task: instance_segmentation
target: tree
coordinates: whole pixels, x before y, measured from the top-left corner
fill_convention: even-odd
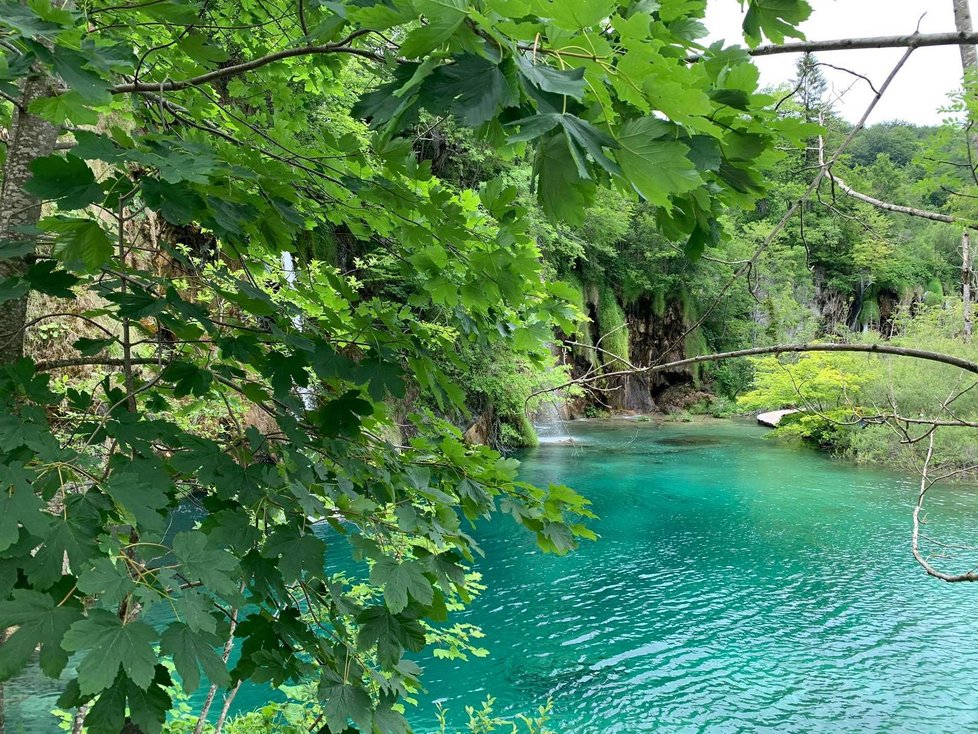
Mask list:
[[[827,90],[827,83],[821,71],[817,58],[811,53],[805,53],[798,61],[796,65],[796,74],[794,82],[798,104],[800,105],[804,113],[804,119],[809,123],[819,121],[826,111],[827,107],[824,97]]]
[[[612,184],[655,205],[661,231],[695,255],[720,235],[713,222],[725,204],[752,202],[763,190],[761,171],[777,162],[774,140],[798,132],[757,89],[757,74],[745,49],[698,45],[705,3],[524,0],[300,3],[167,0],[142,4],[18,2],[0,4],[0,125],[6,129],[0,208],[2,348],[0,359],[0,627],[13,630],[0,655],[0,680],[19,673],[38,648],[43,672],[57,677],[72,652],[82,661],[60,699],[93,734],[159,730],[170,706],[171,673],[154,650],[173,661],[180,685],[191,691],[206,679],[232,696],[238,682],[315,679],[328,731],[406,731],[401,701],[419,686],[417,667],[403,656],[440,639],[433,622],[471,594],[464,572],[476,549],[461,524],[500,509],[535,534],[544,551],[566,552],[589,533],[587,501],[566,487],[537,488],[516,480],[516,462],[463,442],[457,429],[435,415],[465,408],[438,359],[452,359],[460,345],[498,343],[537,360],[554,323],[571,327],[565,289],[540,280],[537,248],[511,189],[492,182],[476,193],[448,188],[417,160],[405,135],[421,112],[453,118],[502,150],[531,157],[538,202],[550,218],[579,223],[599,186]],[[747,2],[747,41],[782,41],[810,11],[802,0]],[[45,363],[22,357],[24,331],[58,313],[80,324],[70,354]],[[322,519],[364,564],[364,579],[336,576],[315,522]],[[359,257],[350,272],[329,261],[293,258],[311,241],[356,241]],[[202,509],[196,527],[170,536],[166,515],[187,501]],[[51,371],[84,368],[82,387],[50,380]],[[172,621],[156,630],[142,616],[163,605]],[[437,410],[410,409],[408,391],[428,396]],[[233,667],[218,652],[233,640],[241,652]],[[394,418],[396,406],[407,406],[404,428]],[[28,298],[44,307],[28,320]]]

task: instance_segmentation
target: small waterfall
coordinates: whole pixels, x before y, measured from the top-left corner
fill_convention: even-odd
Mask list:
[[[293,288],[297,279],[297,274],[295,262],[291,253],[287,250],[282,252],[281,257],[281,262],[287,283]],[[297,392],[307,410],[312,410],[315,406],[315,401],[313,393],[311,389],[307,387],[298,387]],[[303,324],[302,315],[295,315],[292,320],[296,329],[301,331]]]
[[[569,434],[566,423],[560,414],[558,398],[552,397],[543,401],[533,416],[533,424],[540,443],[574,443],[574,439]]]

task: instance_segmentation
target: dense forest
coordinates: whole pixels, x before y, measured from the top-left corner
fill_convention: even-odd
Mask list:
[[[0,682],[34,670],[58,682],[58,716],[72,733],[404,732],[424,677],[411,656],[424,650],[460,657],[477,651],[477,631],[452,619],[481,590],[471,523],[504,515],[535,537],[541,551],[562,554],[593,538],[589,500],[567,485],[534,486],[520,479],[513,450],[534,445],[537,416],[661,415],[673,421],[795,407],[774,434],[863,461],[920,464],[965,474],[978,464],[978,393],[970,394],[970,264],[962,237],[978,218],[968,96],[951,101],[947,125],[927,129],[894,121],[864,128],[841,118],[828,101],[817,55],[804,54],[791,84],[763,90],[749,50],[785,42],[812,10],[804,0],[745,1],[744,47],[703,46],[705,0],[341,0],[336,2],[9,0],[0,3],[0,583]],[[227,715],[243,683],[277,688],[287,701],[255,714]],[[856,348],[718,361],[710,354],[815,342]],[[510,725],[487,710],[470,713],[469,732]],[[879,355],[880,347],[944,355],[924,362]],[[546,732],[546,710],[519,723]],[[339,572],[336,558],[350,556],[360,572]]]

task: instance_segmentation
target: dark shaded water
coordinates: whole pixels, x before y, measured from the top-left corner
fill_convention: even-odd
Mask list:
[[[602,539],[563,559],[541,555],[530,538],[505,520],[476,530],[487,557],[479,566],[489,589],[457,620],[484,626],[490,657],[462,662],[423,660],[428,693],[410,716],[419,733],[434,729],[433,700],[442,701],[454,723],[464,722],[464,705],[478,705],[488,693],[495,697],[497,713],[525,712],[553,698],[552,728],[561,733],[704,732],[978,732],[978,647],[978,585],[947,585],[924,577],[909,555],[910,509],[915,489],[913,478],[839,463],[811,451],[786,447],[763,439],[764,432],[748,423],[669,424],[621,423],[570,423],[571,432],[584,446],[545,445],[524,455],[523,477],[533,482],[567,482],[591,498],[601,519],[593,526]],[[928,532],[950,542],[978,545],[978,491],[960,486],[935,493]],[[36,678],[7,687],[13,710],[36,714],[50,709],[53,699]],[[252,709],[269,701],[268,692],[254,687],[238,696],[239,709]],[[7,731],[53,731],[24,725]]]

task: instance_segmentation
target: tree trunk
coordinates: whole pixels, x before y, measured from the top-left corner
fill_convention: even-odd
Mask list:
[[[956,30],[961,33],[969,33],[973,31],[970,7],[970,0],[953,0],[953,4]],[[962,66],[966,75],[971,70],[978,68],[978,53],[976,53],[976,47],[972,45],[959,45],[962,61]]]
[[[24,81],[14,114],[7,146],[7,157],[0,175],[0,241],[26,239],[30,236],[17,232],[18,227],[36,225],[41,215],[41,201],[24,190],[23,185],[32,175],[30,165],[36,158],[52,154],[58,135],[58,128],[27,111],[31,103],[50,94],[54,86],[54,80],[40,70],[35,69]],[[24,354],[24,326],[26,321],[27,299],[26,295],[0,306],[0,366],[19,360]],[[23,274],[33,261],[33,257],[29,255],[13,259],[0,260],[0,279]],[[5,731],[5,721],[3,687],[0,683],[0,734]],[[0,649],[6,640],[7,630],[0,630]]]
[[[32,174],[30,165],[36,158],[49,155],[54,151],[59,129],[50,123],[28,112],[29,105],[37,99],[50,95],[54,89],[54,79],[36,68],[24,81],[10,133],[6,159],[0,180],[0,241],[26,239],[30,236],[18,232],[17,228],[37,224],[41,213],[41,201],[24,190],[23,186]],[[23,356],[27,295],[5,304],[0,311],[0,366],[15,361]],[[0,278],[21,275],[33,261],[31,254],[18,258],[0,261]]]

